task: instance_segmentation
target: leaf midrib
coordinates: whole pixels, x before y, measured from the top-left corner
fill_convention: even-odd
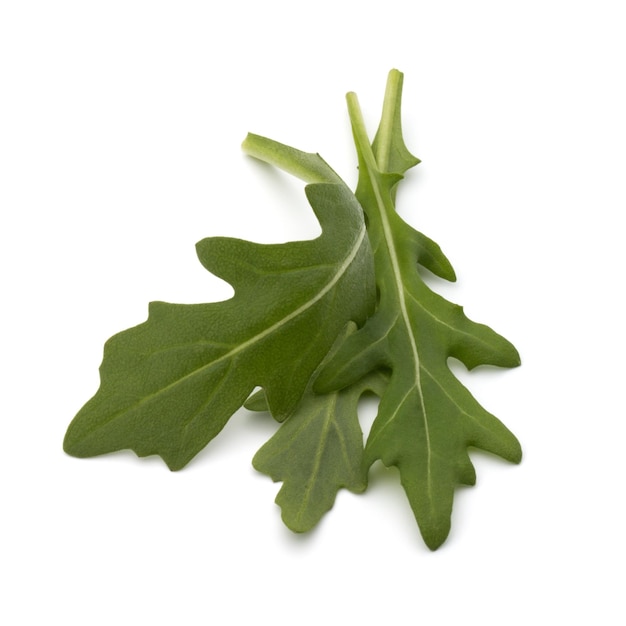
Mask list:
[[[383,232],[383,239],[386,246],[399,308],[406,334],[408,338],[414,365],[414,373],[415,383],[413,387],[417,390],[423,421],[425,437],[427,475],[427,495],[431,508],[433,508],[432,461],[433,454],[430,433],[429,417],[427,412],[420,371],[420,357],[415,336],[408,313],[403,277],[392,229],[387,212],[387,208],[379,182],[379,174],[383,174],[379,160],[387,166],[393,130],[393,115],[388,113],[391,101],[386,98],[383,110],[383,116],[378,134],[384,138],[384,151],[380,150],[376,157],[368,138],[360,108],[355,94],[351,93],[348,97],[348,104],[356,145],[364,162]],[[385,424],[386,427],[398,413],[398,409]],[[409,391],[402,402],[408,397]]]
[[[296,518],[300,522],[305,514],[309,504],[314,487],[316,485],[321,466],[321,462],[323,455],[332,419],[332,415],[337,402],[337,393],[332,394],[332,401],[326,412],[314,458],[313,465],[310,478],[307,482],[305,489]]]
[[[414,363],[415,379],[415,384],[412,388],[417,390],[424,426],[426,451],[427,481],[427,492],[429,501],[432,506],[432,475],[431,470],[433,453],[431,442],[429,421],[421,378],[421,361],[406,302],[404,282],[391,226],[388,217],[385,205],[375,172],[371,171],[371,165],[366,158],[366,163],[370,169],[369,176],[382,226],[384,239],[393,276],[393,282],[402,319],[409,342]],[[399,411],[395,411],[393,417],[386,422],[385,427],[394,419]],[[403,400],[404,401],[410,392],[410,389]]]

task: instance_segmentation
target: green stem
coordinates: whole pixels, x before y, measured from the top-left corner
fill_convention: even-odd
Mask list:
[[[388,76],[383,105],[381,120],[374,142],[370,143],[365,127],[362,115],[356,94],[351,92],[347,94],[347,99],[349,114],[356,143],[368,166],[373,166],[381,173],[389,173],[391,153],[394,137],[394,131],[398,122],[399,110],[402,92],[403,74],[397,70],[391,70]]]
[[[363,160],[365,165],[369,171],[374,171],[379,168],[369,140],[357,96],[354,92],[349,92],[346,96],[348,110],[357,151]]]
[[[389,73],[384,98],[381,119],[375,142],[376,148],[376,158],[380,172],[389,172],[389,162],[393,137],[394,126],[396,117],[399,113],[399,105],[402,94],[403,74],[397,70],[391,70]]]
[[[243,150],[251,156],[275,166],[309,183],[344,183],[341,179],[327,163],[317,154],[304,152],[267,138],[255,134],[249,133],[242,144]]]

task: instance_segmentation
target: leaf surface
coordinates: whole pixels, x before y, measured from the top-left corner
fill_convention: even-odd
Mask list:
[[[313,528],[333,505],[338,491],[345,488],[355,493],[361,493],[367,487],[367,471],[363,461],[363,435],[359,422],[357,409],[360,398],[366,392],[381,393],[385,377],[381,372],[375,372],[346,388],[325,394],[315,394],[309,388],[296,410],[280,427],[274,436],[258,451],[253,460],[253,465],[257,470],[270,476],[274,481],[283,483],[275,502],[281,507],[283,522],[294,532],[305,532]],[[246,407],[255,410],[264,410],[267,406],[262,392],[246,401]]]
[[[100,372],[101,384],[95,396],[81,409],[68,428],[64,443],[65,451],[80,458],[129,448],[141,456],[157,454],[174,470],[182,468],[220,431],[257,385],[264,388],[272,414],[281,421],[294,411],[312,375],[349,319],[361,324],[373,306],[375,294],[372,259],[361,208],[352,193],[321,158],[257,136],[250,136],[245,143],[257,156],[293,172],[308,182],[306,196],[322,227],[322,234],[314,240],[275,244],[261,244],[230,238],[207,238],[197,244],[198,258],[208,270],[233,285],[234,297],[222,302],[189,305],[151,302],[147,321],[115,336],[106,343]]]
[[[449,356],[458,359],[470,369],[484,363],[511,368],[520,364],[519,356],[513,345],[488,327],[469,320],[460,306],[450,303],[429,288],[417,272],[418,263],[444,279],[455,280],[454,270],[437,244],[408,225],[395,211],[396,186],[408,169],[419,162],[406,148],[402,135],[400,113],[402,74],[394,70],[390,73],[381,122],[374,141],[370,146],[356,96],[348,93],[348,103],[359,162],[359,179],[356,194],[367,216],[369,236],[374,253],[379,298],[376,312],[359,331],[344,342],[317,380],[316,390],[325,391],[342,387],[379,368],[389,368],[391,376],[366,444],[365,458],[368,465],[379,459],[387,466],[398,466],[402,483],[425,541],[431,549],[438,548],[449,533],[454,490],[457,484],[474,484],[475,472],[467,452],[469,446],[479,447],[515,463],[521,459],[521,448],[516,438],[498,419],[483,408],[452,373],[447,364]]]

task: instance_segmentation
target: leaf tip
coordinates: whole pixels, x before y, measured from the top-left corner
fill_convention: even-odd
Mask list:
[[[508,345],[501,366],[508,368],[513,368],[520,367],[522,363],[521,358],[519,352],[512,343],[505,339]]]
[[[77,458],[87,458],[94,455],[89,450],[85,448],[84,443],[85,438],[84,433],[80,432],[78,417],[78,414],[69,425],[64,436],[62,447],[63,451],[68,455]]]
[[[69,428],[65,435],[63,440],[62,447],[64,453],[70,456],[77,457],[77,455],[74,450],[74,446],[70,434],[70,430]]]
[[[422,537],[427,547],[433,552],[439,549],[447,539],[450,531],[450,522],[445,526],[422,530]]]
[[[515,437],[515,443],[512,447],[509,461],[515,464],[520,464],[523,458],[523,451],[521,445]]]

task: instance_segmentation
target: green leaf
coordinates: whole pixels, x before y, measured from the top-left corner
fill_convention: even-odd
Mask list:
[[[418,263],[445,279],[454,280],[454,272],[449,262],[435,243],[406,224],[395,211],[395,189],[406,171],[419,161],[406,150],[402,135],[400,117],[402,74],[394,69],[389,76],[381,122],[373,146],[369,143],[356,96],[348,93],[348,104],[359,161],[359,179],[356,194],[367,216],[369,236],[375,256],[376,280],[379,296],[376,312],[358,332],[347,338],[317,380],[316,391],[340,388],[381,367],[391,369],[391,376],[366,444],[365,458],[368,465],[379,459],[387,466],[396,466],[425,542],[432,550],[440,546],[449,533],[454,490],[457,484],[474,484],[475,472],[467,452],[469,445],[481,448],[513,462],[521,461],[521,449],[517,440],[499,420],[483,408],[452,373],[447,364],[449,356],[458,359],[470,369],[483,363],[512,368],[520,363],[519,356],[512,344],[489,328],[468,319],[460,306],[450,303],[430,289],[417,272]]]
[[[389,75],[380,125],[370,145],[355,94],[346,97],[360,166],[356,198],[323,159],[251,133],[243,143],[244,151],[307,181],[306,194],[323,230],[316,240],[267,245],[228,238],[206,238],[196,246],[202,265],[234,286],[234,297],[224,302],[193,305],[151,303],[147,322],[112,337],[105,346],[100,388],[70,424],[64,442],[65,451],[76,456],[91,456],[130,447],[140,456],[159,454],[172,470],[181,468],[217,434],[239,407],[270,411],[281,427],[254,457],[254,467],[283,483],[277,497],[285,523],[296,532],[310,530],[332,506],[341,487],[358,493],[366,488],[368,468],[377,460],[396,467],[426,544],[434,550],[448,537],[455,486],[475,483],[475,472],[467,451],[474,445],[516,463],[521,459],[521,446],[510,431],[478,403],[448,368],[448,358],[456,358],[470,369],[485,363],[509,368],[519,364],[519,355],[513,345],[488,327],[469,320],[461,308],[433,292],[419,276],[418,264],[445,280],[455,281],[454,269],[437,244],[404,222],[395,211],[396,190],[405,173],[420,161],[406,148],[401,129],[402,74],[394,69]],[[368,390],[380,396],[379,410],[364,448],[358,418],[359,398]],[[249,397],[255,386],[262,390]]]
[[[253,460],[254,467],[259,471],[268,475],[276,482],[283,482],[275,502],[282,508],[282,520],[293,532],[305,532],[313,528],[333,505],[338,491],[343,487],[357,494],[365,490],[367,483],[367,471],[363,461],[363,434],[359,424],[357,409],[360,398],[366,392],[382,392],[385,376],[377,371],[343,390],[326,394],[315,394],[309,389],[293,415],[281,425],[276,434],[258,451]],[[251,397],[244,406],[253,410],[267,409],[263,391]],[[352,324],[339,341],[355,328]]]
[[[208,238],[197,243],[198,258],[207,269],[232,284],[235,296],[224,302],[188,305],[151,302],[147,321],[111,338],[106,344],[100,372],[102,382],[95,396],[81,409],[67,430],[63,448],[71,455],[86,457],[123,449],[132,449],[140,456],[159,454],[173,471],[184,466],[216,436],[257,385],[264,388],[272,414],[282,421],[295,410],[315,370],[349,320],[362,324],[374,303],[375,294],[372,257],[365,229],[362,211],[353,194],[319,156],[301,152],[257,136],[249,136],[243,146],[257,156],[291,171],[306,181],[315,181],[304,189],[323,231],[315,240],[268,245],[227,238]]]

